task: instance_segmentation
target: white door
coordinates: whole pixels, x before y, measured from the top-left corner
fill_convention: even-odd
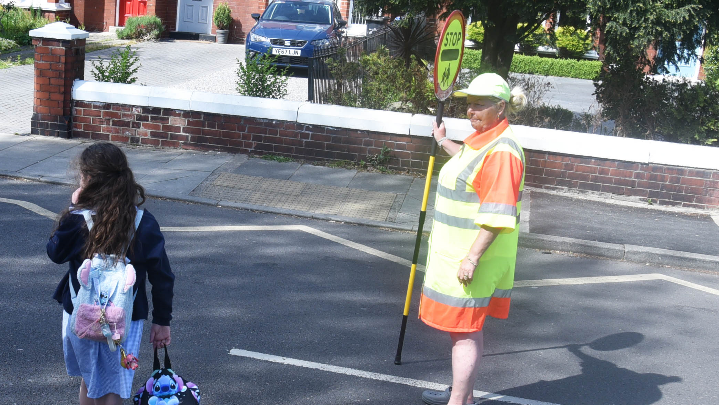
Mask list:
[[[177,32],[189,32],[205,34],[209,34],[211,29],[211,25],[213,6],[213,0],[180,0],[179,3]]]

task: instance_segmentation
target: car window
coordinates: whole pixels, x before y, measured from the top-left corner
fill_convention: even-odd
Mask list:
[[[262,17],[263,20],[278,21],[319,24],[332,24],[331,7],[328,5],[314,3],[292,2],[274,2],[266,10]]]

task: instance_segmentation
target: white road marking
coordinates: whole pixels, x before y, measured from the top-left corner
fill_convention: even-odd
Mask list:
[[[161,227],[161,231],[166,232],[221,232],[244,231],[303,231],[383,259],[407,266],[411,266],[411,261],[344,238],[340,237],[303,225],[292,225],[260,226],[247,225],[243,226],[207,226],[185,227]],[[719,296],[719,290],[697,284],[662,274],[652,273],[646,274],[619,276],[605,276],[556,279],[522,280],[515,281],[514,287],[518,288],[527,287],[536,287],[626,282],[657,280],[667,281],[690,288]],[[58,215],[33,203],[25,201],[4,198],[0,198],[0,202],[18,205],[42,216],[55,220]],[[424,271],[424,266],[418,265],[417,270]]]
[[[673,277],[661,274],[657,274],[664,280],[680,285],[719,296],[719,290],[708,287],[694,283],[683,280]]]
[[[615,276],[580,277],[576,278],[552,279],[526,280],[519,280],[514,283],[514,288],[531,287],[561,286],[568,285],[578,285],[608,283],[633,282],[639,281],[662,280],[719,296],[719,290],[658,273],[649,273],[646,274]]]
[[[281,225],[279,226],[210,226],[188,227],[162,227],[160,231],[173,232],[217,232],[240,231],[303,231],[314,235],[343,245],[383,259],[407,266],[411,266],[411,261],[370,247],[359,243],[355,242],[303,225]],[[421,272],[424,270],[424,266],[417,265]]]
[[[324,371],[339,374],[381,381],[427,389],[438,390],[445,390],[448,385],[378,373],[343,367],[278,356],[239,349],[232,349],[229,354],[231,355],[282,364]],[[475,397],[490,400],[523,405],[557,405],[557,404],[503,395],[476,390],[473,393]]]
[[[3,198],[0,198],[0,202],[2,202],[17,205],[33,212],[39,215],[49,218],[53,220],[57,219],[57,215],[53,212],[43,208],[35,204],[26,201]]]
[[[523,280],[515,281],[514,286],[517,287],[539,287],[552,286],[575,285],[579,285],[605,283],[632,282],[634,281],[657,280],[663,279],[661,274],[641,274],[637,275],[611,276],[584,277],[555,279]]]
[[[715,215],[710,217],[712,218],[712,219],[715,223],[715,224],[719,225],[719,215]]]

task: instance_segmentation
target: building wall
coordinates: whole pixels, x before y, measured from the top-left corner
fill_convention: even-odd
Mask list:
[[[267,0],[215,0],[213,7],[216,9],[222,1],[227,1],[230,8],[233,21],[230,30],[228,41],[232,43],[244,43],[249,30],[255,25],[255,21],[251,16],[252,13],[262,13],[268,4]],[[212,23],[212,34],[216,33],[217,27]]]

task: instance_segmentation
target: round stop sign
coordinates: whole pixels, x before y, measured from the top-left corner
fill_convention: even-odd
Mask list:
[[[464,48],[465,32],[465,19],[460,11],[454,10],[450,15],[440,36],[435,58],[434,71],[434,81],[435,93],[438,99],[443,101],[451,95],[453,89],[452,88],[460,70]]]

